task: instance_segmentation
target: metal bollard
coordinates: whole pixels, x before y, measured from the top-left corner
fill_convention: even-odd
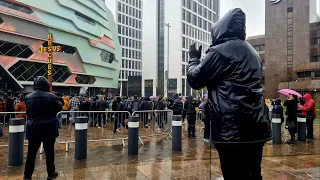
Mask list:
[[[23,165],[23,161],[24,155],[23,157],[24,149],[24,136],[25,126],[25,122],[23,118],[11,118],[9,121],[9,156],[8,165],[11,166],[19,166]]]
[[[128,154],[131,155],[138,155],[138,149],[139,131],[139,120],[138,116],[131,116],[129,117],[128,128]]]
[[[278,114],[273,114],[272,117],[272,130],[273,136],[272,143],[275,144],[280,144],[282,143],[281,134],[281,116]]]
[[[297,135],[298,137],[297,136],[298,141],[306,141],[306,116],[304,115],[299,115],[297,118]]]
[[[88,117],[86,116],[82,116],[84,117],[76,117],[75,122],[75,131],[76,129],[75,136],[75,159],[78,160],[82,160],[87,158],[87,137],[88,121]]]
[[[181,152],[182,150],[182,116],[180,115],[173,115],[172,118],[172,151],[175,152]]]

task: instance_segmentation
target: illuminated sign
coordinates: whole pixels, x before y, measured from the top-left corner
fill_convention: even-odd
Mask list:
[[[50,92],[52,92],[52,78],[53,56],[53,52],[60,52],[62,51],[62,47],[60,46],[53,46],[53,37],[52,33],[49,33],[48,36],[48,47],[40,46],[39,52],[42,53],[47,52],[48,54],[48,68],[47,72],[48,76],[48,80],[50,84]]]
[[[269,0],[272,2],[270,3],[276,4],[280,2],[282,0]]]

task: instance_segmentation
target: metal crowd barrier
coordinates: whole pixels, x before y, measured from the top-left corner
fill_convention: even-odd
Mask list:
[[[168,137],[172,138],[172,116],[173,114],[172,110],[147,110],[145,111],[137,111],[133,112],[132,116],[138,116],[139,118],[139,139],[142,144],[143,144],[143,142],[141,138],[145,138],[154,136],[165,135],[167,139],[167,137]]]
[[[116,141],[121,141],[124,148],[125,144],[124,140],[126,140],[128,136],[128,127],[127,125],[130,114],[128,111],[62,111],[57,114],[57,116],[60,125],[59,130],[59,136],[56,141],[61,144],[66,144],[66,151],[70,150],[69,149],[69,144],[75,142],[75,128],[73,127],[75,123],[75,117],[86,116],[89,118],[88,126],[89,124],[88,133],[88,142],[93,142]]]
[[[75,130],[74,126],[76,117],[85,116],[89,117],[88,127],[88,142],[122,141],[123,148],[125,146],[125,142],[128,138],[128,119],[131,114],[127,111],[60,111],[57,115],[59,122],[59,137],[55,140],[60,144],[65,144],[66,148],[66,151],[69,151],[69,146],[71,143],[75,143]],[[142,138],[164,135],[167,138],[172,138],[172,118],[173,112],[170,110],[157,110],[151,111],[137,111],[133,112],[132,116],[139,116],[139,141],[143,144]],[[8,123],[10,118],[25,117],[25,112],[0,112],[0,126],[3,130],[3,137],[0,138],[0,147],[8,147],[9,127]],[[101,128],[98,127],[101,121]],[[40,153],[43,150],[42,147]]]

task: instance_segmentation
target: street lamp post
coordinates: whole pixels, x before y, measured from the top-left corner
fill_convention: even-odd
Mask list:
[[[168,97],[168,91],[169,77],[169,41],[170,29],[171,25],[169,23],[165,23],[165,27],[166,26],[168,30],[167,41],[167,66],[166,81],[166,88],[167,86],[166,91],[167,93],[166,93]]]

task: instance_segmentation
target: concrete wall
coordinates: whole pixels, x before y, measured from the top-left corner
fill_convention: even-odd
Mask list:
[[[265,30],[266,34],[265,35],[265,59],[267,59],[265,63],[265,67],[267,70],[265,73],[265,98],[273,98],[278,97],[278,86],[279,82],[287,80],[287,1],[284,0],[277,4],[272,4],[269,0],[265,0],[265,7],[266,8],[265,15],[265,24],[266,22]],[[270,68],[273,71],[269,71]]]

